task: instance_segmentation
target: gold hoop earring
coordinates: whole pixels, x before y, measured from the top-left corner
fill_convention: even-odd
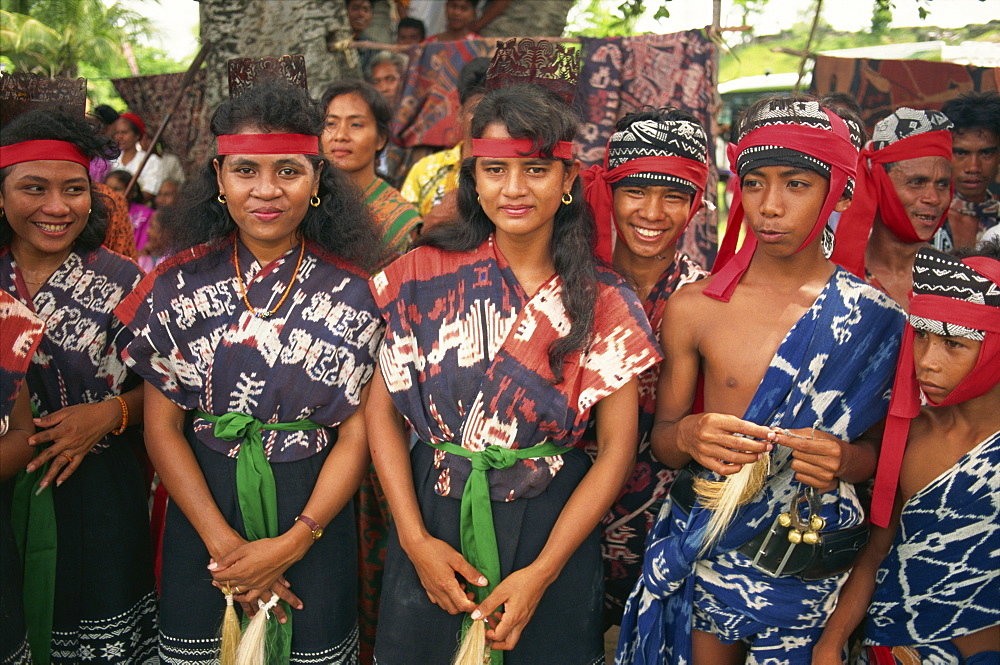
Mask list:
[[[481,207],[481,202],[479,195],[477,195],[477,203],[479,203]]]
[[[317,195],[313,195],[310,199],[309,204],[310,202],[310,206],[315,208],[320,206],[321,202],[321,198]]]
[[[562,197],[560,202],[564,205],[570,205],[573,201],[573,197],[571,193],[567,192]]]
[[[217,196],[217,200],[220,204],[225,205],[227,204],[227,200],[226,196],[222,193],[221,193]]]
[[[5,210],[2,208],[0,208],[0,219],[4,218],[5,216]]]

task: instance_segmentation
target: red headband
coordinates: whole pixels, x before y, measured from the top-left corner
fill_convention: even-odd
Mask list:
[[[592,208],[597,226],[597,256],[608,263],[612,262],[613,241],[612,228],[621,240],[623,238],[614,220],[612,184],[618,182],[627,177],[641,173],[663,173],[683,179],[691,183],[696,189],[685,226],[690,222],[701,206],[708,175],[708,165],[702,162],[677,156],[657,156],[643,157],[628,161],[613,169],[607,170],[608,159],[606,154],[603,165],[594,165],[584,171],[582,175],[586,200]],[[678,237],[684,228],[677,232]]]
[[[796,251],[800,251],[814,241],[824,227],[843,193],[849,177],[854,177],[857,164],[857,149],[851,141],[846,123],[832,111],[824,109],[830,121],[832,130],[798,124],[778,124],[761,127],[750,132],[736,146],[730,145],[728,151],[730,167],[736,178],[736,161],[739,154],[751,147],[772,145],[795,150],[830,164],[831,172],[829,192],[811,233]],[[726,234],[712,269],[714,280],[704,291],[705,295],[728,303],[739,280],[749,265],[757,244],[755,235],[747,232],[742,248],[736,254],[736,245],[744,219],[741,188],[737,188],[730,211]]]
[[[146,127],[144,122],[136,115],[130,112],[120,114],[119,118],[124,118],[131,122],[137,129],[141,139],[146,133]]]
[[[267,134],[247,134],[221,135],[217,137],[219,155],[249,154],[256,155],[288,154],[319,155],[319,137],[313,135],[269,133]]]
[[[904,138],[879,150],[864,148],[859,157],[857,178],[852,205],[840,218],[836,235],[836,242],[832,260],[862,279],[865,275],[865,251],[876,213],[881,210],[881,220],[899,240],[906,243],[916,243],[925,242],[916,233],[884,167],[876,169],[877,165],[930,156],[937,156],[952,160],[952,136],[950,131],[938,130]],[[945,222],[948,210],[946,205],[945,210],[937,225],[937,229]]]
[[[30,140],[0,147],[0,168],[5,168],[14,164],[40,160],[51,160],[68,161],[80,164],[85,168],[89,168],[90,160],[75,144],[69,142],[56,140]]]
[[[529,139],[472,139],[472,157],[512,158],[529,158],[534,157],[549,158],[535,149],[535,143]],[[572,159],[572,143],[567,141],[558,141],[552,153],[552,158],[567,160]]]
[[[914,328],[909,324],[904,332],[890,404],[882,442],[872,501],[871,522],[886,528],[891,517],[898,479],[911,421],[920,412],[920,392],[915,375],[913,347]],[[928,400],[928,406],[949,406],[981,396],[993,388],[1000,380],[1000,308],[937,295],[917,294],[910,299],[910,315],[947,322],[985,332],[976,365],[945,399],[936,404]],[[1000,261],[982,257],[972,257],[961,261],[1000,286]]]

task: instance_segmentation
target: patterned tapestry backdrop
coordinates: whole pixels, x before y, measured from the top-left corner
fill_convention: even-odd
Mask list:
[[[203,116],[202,111],[205,80],[205,70],[199,70],[195,76],[161,137],[166,149],[179,157],[186,175],[190,178],[196,169],[211,155],[212,137],[205,126],[204,132],[198,123]],[[115,89],[128,105],[130,111],[138,115],[145,123],[150,134],[155,132],[177,95],[185,74],[181,73],[112,79]]]
[[[677,107],[692,113],[705,124],[712,147],[712,123],[717,107],[715,91],[712,85],[716,47],[699,29],[663,35],[580,39],[583,50],[576,105],[582,112],[581,138],[576,145],[578,157],[587,165],[602,161],[606,143],[619,117],[644,105]],[[451,147],[460,140],[458,122],[459,103],[455,83],[462,65],[476,57],[491,55],[496,43],[491,39],[418,45],[409,49],[410,65],[392,126],[396,140],[389,156],[390,167],[411,162],[408,152]],[[191,84],[164,135],[165,145],[179,156],[188,175],[211,154],[211,135],[191,124],[191,118],[202,118],[204,74],[202,70]],[[112,80],[116,90],[153,132],[180,87],[183,73]],[[717,237],[715,212],[702,208],[682,237],[679,247],[706,268],[714,260]],[[712,167],[705,198],[715,201],[717,175]]]
[[[870,134],[875,124],[901,106],[922,109],[940,109],[944,102],[968,91],[986,91],[1000,89],[1000,68],[970,66],[951,63],[914,60],[884,60],[817,56],[810,93],[821,95],[836,92],[847,93],[855,98],[863,109],[863,119]]]

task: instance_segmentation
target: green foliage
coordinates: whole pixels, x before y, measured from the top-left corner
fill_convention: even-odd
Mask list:
[[[635,26],[640,17],[655,6],[654,19],[669,17],[668,3],[672,0],[579,0],[570,13],[563,34],[567,36],[605,37],[612,36],[626,36],[635,34]]]
[[[0,48],[16,70],[44,74],[51,76],[76,77],[81,63],[89,63],[103,71],[119,67],[125,63],[122,45],[126,42],[134,43],[138,38],[148,36],[152,29],[148,19],[117,2],[106,6],[101,0],[3,0],[3,8],[0,12]],[[26,10],[26,13],[11,11],[7,8]]]
[[[645,0],[626,0],[618,6],[619,11],[626,17],[636,20],[645,13],[647,8]],[[669,18],[669,10],[667,4],[670,0],[659,0],[657,9],[653,17],[654,19]]]
[[[184,71],[186,65],[169,58],[164,51],[140,43],[153,32],[149,19],[117,2],[107,5],[101,0],[0,0],[0,48],[6,68],[17,71],[72,78],[82,75],[88,79],[88,96],[93,104],[107,103],[124,111],[124,104],[115,91],[109,79],[131,76],[132,72],[124,55],[123,44],[130,43],[139,72],[144,75]]]
[[[611,8],[606,0],[585,0],[586,4],[574,7],[569,16],[563,35],[577,37],[597,37],[620,36],[632,34],[638,16],[629,16],[622,12],[619,7]]]
[[[872,14],[871,31],[873,35],[884,35],[888,27],[892,20],[892,11],[894,7],[892,0],[875,0],[873,6]]]

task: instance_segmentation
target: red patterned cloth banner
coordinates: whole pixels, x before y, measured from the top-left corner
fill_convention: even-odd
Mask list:
[[[961,65],[953,63],[916,60],[882,60],[817,56],[810,93],[821,96],[833,92],[846,93],[855,98],[863,110],[862,116],[869,134],[877,122],[902,106],[919,109],[940,109],[944,102],[965,92],[996,90],[1000,87],[1000,68]]]
[[[214,137],[198,124],[202,116],[203,96],[205,85],[205,70],[199,70],[188,87],[180,104],[174,113],[161,138],[167,149],[179,157],[185,173],[189,175],[210,157]],[[185,73],[179,73],[112,79],[115,89],[128,105],[130,110],[142,118],[151,132],[155,132],[179,92]]]

